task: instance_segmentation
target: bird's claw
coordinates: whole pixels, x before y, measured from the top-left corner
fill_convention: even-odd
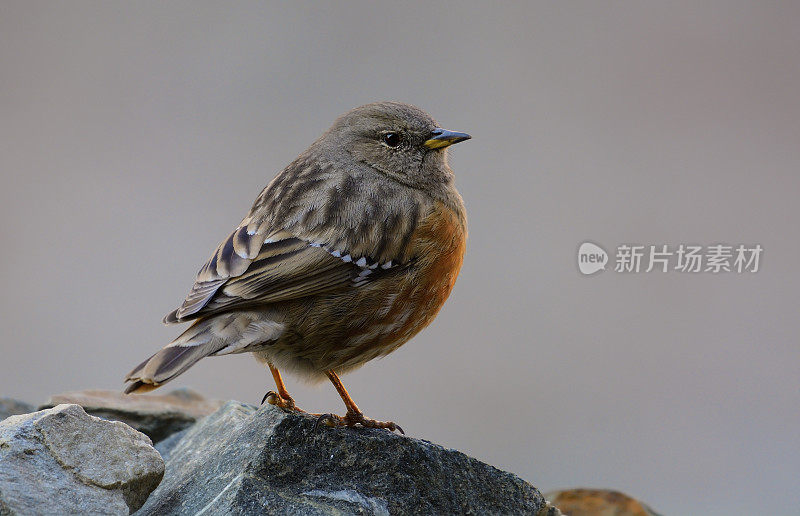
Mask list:
[[[403,429],[395,423],[390,421],[386,422],[367,418],[360,412],[348,412],[344,417],[334,414],[324,414],[320,415],[315,424],[315,431],[321,423],[331,427],[336,427],[341,426],[352,427],[360,425],[366,428],[380,428],[392,431],[398,431],[404,435]]]
[[[314,431],[316,431],[321,423],[322,424],[331,427],[341,426],[340,420],[341,420],[340,416],[333,414],[321,414],[317,419],[314,426]]]
[[[269,390],[263,397],[261,403],[263,405],[265,401],[270,404],[277,406],[285,411],[290,412],[296,411],[305,412],[296,406],[292,396],[282,397],[274,391]]]
[[[269,403],[270,404],[275,405],[277,404],[277,400],[281,398],[278,395],[275,391],[269,390],[263,397],[260,404],[262,405],[266,402],[265,401]]]

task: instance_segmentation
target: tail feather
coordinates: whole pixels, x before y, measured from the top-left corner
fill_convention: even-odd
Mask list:
[[[125,393],[139,393],[148,392],[171,380],[184,372],[201,359],[212,354],[223,354],[250,351],[257,345],[277,339],[283,331],[283,325],[264,318],[264,314],[248,312],[239,312],[199,320],[172,342],[133,369],[125,378],[125,382],[131,382],[125,389]]]
[[[157,352],[141,365],[127,376],[126,381],[134,382],[125,388],[126,393],[138,393],[150,391],[176,377],[185,371],[201,359],[216,351],[204,345],[190,346],[170,345]]]
[[[152,391],[158,387],[157,385],[149,384],[145,383],[141,381],[137,380],[132,383],[125,388],[124,393],[129,394],[133,393],[140,394]]]

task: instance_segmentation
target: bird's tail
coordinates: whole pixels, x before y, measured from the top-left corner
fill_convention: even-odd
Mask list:
[[[197,321],[176,339],[133,369],[125,378],[125,382],[130,382],[125,389],[125,393],[144,393],[155,389],[181,374],[205,356],[254,351],[261,346],[277,339],[283,331],[283,325],[267,318],[262,313],[250,312],[239,312],[225,314]]]

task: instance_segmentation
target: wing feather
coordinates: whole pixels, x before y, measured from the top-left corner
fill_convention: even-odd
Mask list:
[[[352,170],[345,173],[305,152],[282,171],[261,193],[242,223],[225,239],[198,273],[194,285],[181,306],[164,318],[165,323],[180,322],[259,303],[271,303],[327,293],[342,288],[358,288],[380,276],[393,273],[411,262],[409,240],[418,223],[424,216],[426,201],[423,193],[403,190],[402,195],[394,195],[394,183],[374,175],[372,170]],[[389,197],[395,202],[379,202]]]
[[[166,316],[163,322],[172,323],[182,322],[245,306],[250,307],[254,304],[273,303],[328,293],[345,288],[357,288],[376,275],[390,272],[388,267],[382,267],[365,257],[353,257],[346,251],[330,251],[321,244],[294,236],[284,231],[273,232],[268,238],[260,237],[261,246],[255,254],[253,241],[258,241],[257,233],[250,235],[246,227],[239,227],[222,243],[199,272],[195,283],[181,306]]]

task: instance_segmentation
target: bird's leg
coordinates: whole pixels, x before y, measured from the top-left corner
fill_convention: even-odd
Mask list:
[[[362,412],[350,396],[336,373],[332,369],[325,372],[342,399],[347,409],[346,415],[342,417],[335,414],[325,414],[321,415],[318,421],[330,426],[346,426],[351,427],[359,424],[364,427],[371,428],[384,428],[392,431],[396,430],[403,434],[404,433],[401,427],[395,423],[390,421],[386,422],[370,419],[365,417]]]
[[[277,406],[286,411],[293,411],[306,412],[295,405],[295,402],[288,392],[279,371],[272,363],[267,362],[277,387],[277,392],[273,391],[268,391],[263,398],[261,403],[267,402]]]

